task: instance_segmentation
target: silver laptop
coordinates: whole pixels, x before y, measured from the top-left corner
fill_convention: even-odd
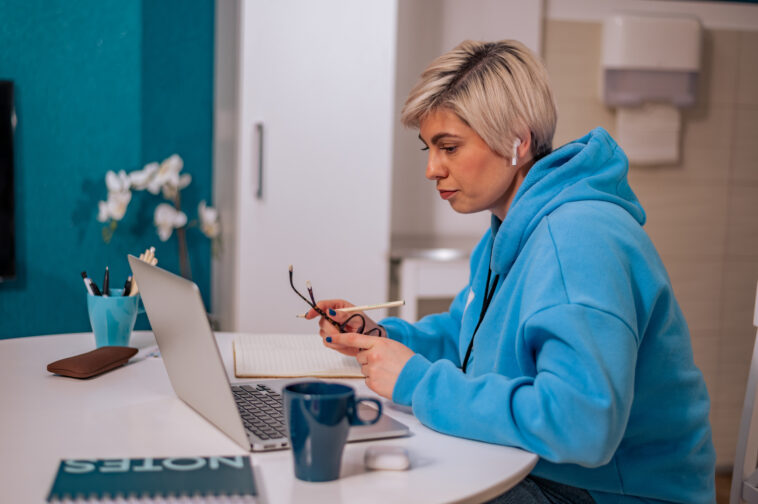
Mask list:
[[[252,451],[274,450],[288,448],[280,394],[283,387],[289,383],[302,380],[283,379],[248,381],[230,384],[215,338],[209,323],[199,289],[195,283],[128,255],[128,259],[173,388],[179,398],[241,446]],[[407,426],[384,414],[375,425],[350,427],[348,442],[404,436],[410,434]],[[362,418],[372,418],[376,412],[371,406],[359,404],[359,413]]]

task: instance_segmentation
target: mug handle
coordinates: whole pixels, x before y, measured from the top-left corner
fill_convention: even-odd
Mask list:
[[[382,413],[382,405],[380,401],[376,399],[372,398],[356,398],[350,418],[350,425],[372,425],[376,423],[379,419]],[[361,419],[358,415],[358,404],[362,402],[373,402],[377,407],[377,412],[376,417],[370,420],[365,420]]]

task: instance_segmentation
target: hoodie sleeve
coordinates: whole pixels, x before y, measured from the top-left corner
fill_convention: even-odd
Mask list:
[[[430,315],[426,316],[416,323],[412,324],[398,318],[392,317],[380,321],[385,328],[389,337],[402,343],[418,354],[422,355],[430,360],[448,359],[460,365],[459,353],[458,349],[462,315],[468,298],[469,287],[466,287],[457,295],[452,303],[448,312]]]
[[[422,423],[442,433],[523,448],[553,463],[573,463],[589,467],[601,466],[611,459],[622,438],[629,416],[633,395],[637,347],[636,335],[621,319],[604,311],[582,305],[561,304],[534,314],[523,324],[516,348],[519,365],[526,373],[516,379],[493,373],[473,377],[465,375],[450,361],[429,362],[418,355],[413,357],[402,370],[393,392],[393,400],[402,404],[411,404],[415,414]]]

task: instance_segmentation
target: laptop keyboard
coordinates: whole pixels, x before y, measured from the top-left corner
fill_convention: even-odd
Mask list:
[[[281,395],[265,385],[252,385],[233,386],[232,389],[234,397],[245,427],[247,429],[263,440],[276,439],[286,436]]]

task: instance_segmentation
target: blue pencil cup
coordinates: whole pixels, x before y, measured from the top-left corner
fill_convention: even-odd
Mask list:
[[[381,402],[372,398],[357,398],[353,388],[342,384],[319,382],[302,382],[286,386],[283,392],[283,401],[288,437],[292,448],[295,476],[300,480],[316,482],[336,480],[339,476],[343,451],[351,425],[369,425],[377,422],[382,413]],[[360,402],[373,402],[377,407],[376,417],[366,420],[358,418],[357,407]]]
[[[145,312],[140,306],[140,296],[122,296],[123,289],[109,289],[110,296],[95,296],[87,293],[87,304],[90,322],[95,338],[96,347],[109,346],[128,346],[130,337],[136,321],[137,315]]]

